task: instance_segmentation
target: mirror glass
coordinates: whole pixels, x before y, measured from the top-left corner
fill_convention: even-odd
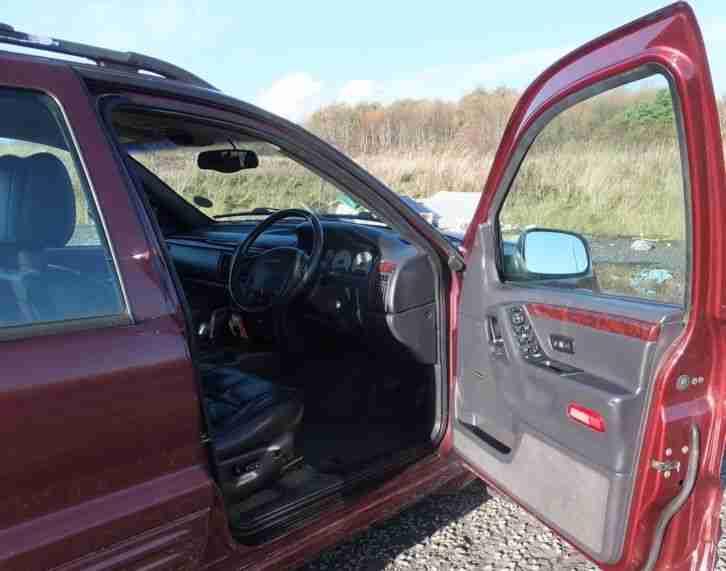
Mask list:
[[[198,167],[203,170],[210,170],[222,173],[234,173],[246,169],[256,168],[259,164],[259,159],[256,153],[251,150],[235,149],[226,149],[222,150],[210,150],[199,153],[197,160]]]
[[[577,235],[569,233],[546,230],[527,231],[523,236],[522,253],[526,272],[531,273],[552,276],[562,276],[584,274],[589,268],[589,256],[584,239]]]

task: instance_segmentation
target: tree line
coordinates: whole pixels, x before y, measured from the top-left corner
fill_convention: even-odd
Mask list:
[[[479,87],[456,101],[422,100],[407,99],[385,104],[380,103],[336,104],[322,108],[310,116],[306,123],[307,128],[351,155],[370,155],[444,149],[489,154],[496,150],[510,115],[520,95],[517,90],[502,87],[491,90]],[[647,140],[675,136],[673,109],[669,90],[648,88],[634,90],[619,88],[577,105],[567,113],[567,120],[559,121],[556,129],[546,129],[542,134],[555,142],[561,142],[565,137],[569,140],[596,140],[617,145],[622,129],[634,130]],[[722,97],[719,103],[722,131],[726,130],[726,98]]]

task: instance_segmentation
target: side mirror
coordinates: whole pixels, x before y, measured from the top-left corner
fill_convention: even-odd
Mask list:
[[[199,153],[197,160],[198,167],[203,170],[210,170],[226,174],[238,172],[245,169],[256,168],[259,164],[259,159],[257,154],[253,150],[231,149],[226,149],[222,150],[210,150]]]
[[[538,229],[526,230],[520,237],[517,244],[517,252],[521,267],[530,277],[545,279],[550,278],[567,278],[586,276],[591,268],[591,259],[588,244],[584,237],[577,234],[558,230]]]

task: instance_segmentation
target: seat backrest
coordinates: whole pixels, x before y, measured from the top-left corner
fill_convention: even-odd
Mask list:
[[[49,153],[38,153],[25,158],[20,158],[12,155],[0,157],[0,219],[4,220],[0,225],[0,242],[16,247],[19,256],[18,263],[32,266],[36,263],[42,264],[42,259],[34,259],[33,253],[40,253],[49,248],[65,246],[73,234],[76,222],[76,202],[72,182],[65,166],[60,159]]]
[[[73,270],[48,265],[46,253],[49,249],[64,247],[73,235],[76,224],[76,199],[71,179],[63,162],[53,154],[42,152],[23,158],[12,155],[0,156],[0,253],[0,296],[10,299],[0,299],[0,303],[8,303],[8,308],[17,307],[17,311],[9,309],[0,315],[0,321],[22,322],[53,321],[96,314],[104,307],[114,306],[106,295],[108,288],[100,287],[89,278]]]

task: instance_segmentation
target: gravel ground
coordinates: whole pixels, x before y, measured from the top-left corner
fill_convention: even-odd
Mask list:
[[[477,481],[458,492],[431,496],[386,522],[378,524],[349,541],[322,554],[318,559],[303,567],[301,571],[345,570],[376,571],[424,570],[429,571],[492,571],[496,570],[529,571],[588,571],[599,569],[588,562],[566,543],[557,538],[533,518],[516,506],[500,496],[488,496],[485,486]],[[726,541],[721,540],[719,570],[726,570]]]
[[[588,242],[591,249],[592,258],[594,263],[641,264],[677,270],[683,270],[686,257],[686,244],[681,241],[646,241],[651,245],[652,249],[645,251],[633,250],[632,245],[637,238],[618,238],[608,239],[604,238],[588,237]]]

